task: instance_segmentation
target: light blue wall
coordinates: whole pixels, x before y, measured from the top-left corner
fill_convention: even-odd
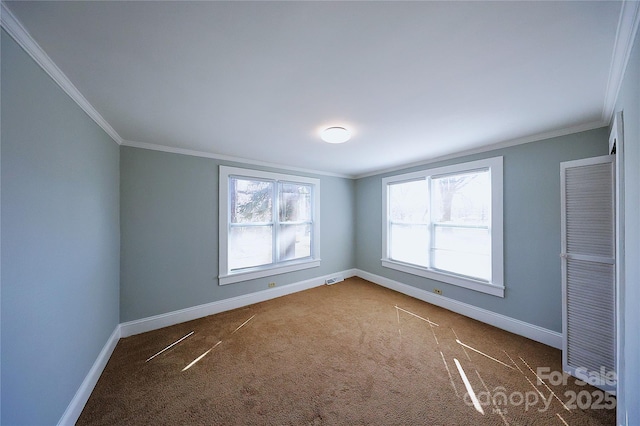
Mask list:
[[[1,396],[3,425],[48,425],[57,424],[118,322],[119,298],[119,148],[45,73],[6,33],[1,34],[1,184]]]
[[[637,305],[640,300],[640,108],[640,31],[638,31],[617,101],[615,111],[623,111],[624,119],[624,142],[625,228],[625,271],[626,283],[624,291],[624,334],[621,340],[624,348],[621,355],[624,365],[621,384],[622,391],[618,399],[618,413],[620,425],[628,416],[628,425],[640,425],[640,405],[638,401],[640,390],[640,312]]]
[[[316,175],[321,181],[321,252],[322,262],[320,267],[261,279],[218,286],[218,200],[219,164],[252,168],[256,167],[204,158],[126,147],[121,147],[121,229],[122,233],[121,270],[121,322],[129,321],[267,289],[268,283],[274,281],[280,286],[352,268],[354,264],[354,180]],[[291,174],[302,173],[282,171]]]
[[[434,287],[442,288],[444,296],[552,330],[562,332],[562,325],[560,243],[560,162],[570,160],[607,154],[608,132],[606,128],[555,138],[497,150],[376,176],[359,179],[356,183],[356,268],[432,292]],[[495,156],[504,156],[504,227],[505,297],[501,298],[381,267],[382,203],[381,178],[391,175]]]

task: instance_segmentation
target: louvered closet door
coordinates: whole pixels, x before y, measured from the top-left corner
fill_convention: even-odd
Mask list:
[[[563,369],[578,378],[591,377],[591,383],[604,390],[615,392],[615,382],[610,374],[615,372],[615,267],[614,156],[606,156],[561,163],[562,216],[563,325]]]

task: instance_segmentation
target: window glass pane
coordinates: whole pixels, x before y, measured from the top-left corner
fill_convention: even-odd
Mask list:
[[[311,225],[281,225],[280,228],[279,240],[280,260],[283,261],[297,259],[311,256]]]
[[[241,223],[272,222],[273,182],[247,179],[248,178],[235,178],[231,177],[229,180],[230,190],[230,203],[231,223]]]
[[[269,264],[273,262],[273,255],[272,226],[235,226],[230,229],[229,238],[229,270],[235,270]]]
[[[280,222],[290,222],[311,221],[311,186],[302,184],[290,183],[281,183],[279,191],[279,218]]]
[[[429,254],[428,247],[428,234],[429,230],[428,225],[391,224],[389,232],[389,255],[390,259],[427,267]]]
[[[389,216],[390,220],[395,222],[416,223],[425,223],[428,219],[428,189],[427,180],[421,180],[388,185],[389,193]]]
[[[503,157],[494,157],[485,159],[422,170],[382,178],[383,200],[383,218],[387,219],[383,229],[382,266],[427,278],[439,280],[447,283],[497,296],[504,297],[503,241]]]
[[[449,222],[489,226],[490,220],[491,193],[490,174],[489,170],[485,170],[447,176],[432,178],[432,194],[433,222]]]
[[[433,267],[442,270],[471,277],[474,277],[489,281],[491,277],[491,240],[489,230],[485,228],[465,228],[434,225],[434,246]]]

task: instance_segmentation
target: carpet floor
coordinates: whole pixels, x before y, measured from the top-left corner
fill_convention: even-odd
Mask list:
[[[351,278],[341,283],[320,287],[120,340],[78,421],[77,425],[176,425],[185,424],[212,425],[611,425],[615,424],[615,398],[572,377],[561,376],[561,351],[504,331],[357,278]]]

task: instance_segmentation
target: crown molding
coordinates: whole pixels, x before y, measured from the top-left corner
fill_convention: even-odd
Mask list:
[[[607,126],[609,122],[600,120],[565,128],[550,131],[514,139],[494,143],[437,157],[424,159],[419,161],[396,166],[360,174],[352,178],[357,179],[394,172],[420,166],[423,166],[439,162],[462,157],[520,145],[568,135],[596,129]]]
[[[120,145],[123,140],[120,136],[111,126],[95,109],[59,68],[47,54],[33,38],[2,0],[1,5],[0,21],[1,26],[48,75],[61,87],[63,91],[75,101],[85,113],[103,129],[114,141]]]
[[[417,162],[407,163],[388,168],[374,170],[366,173],[353,175],[333,173],[325,171],[314,170],[238,157],[229,156],[207,152],[166,146],[152,143],[123,140],[121,145],[130,147],[213,159],[243,164],[267,167],[286,171],[301,172],[317,175],[343,178],[356,180],[367,177],[398,171],[448,160],[510,147],[591,130],[607,126],[609,122],[601,121],[595,121],[574,126],[536,134],[520,138],[495,143],[438,157],[424,159]]]
[[[632,1],[627,0],[622,2],[620,14],[612,56],[610,69],[602,115],[602,119],[608,123],[611,121],[618,95],[624,76],[640,21],[640,2],[636,0]]]
[[[220,160],[313,174],[353,179],[358,179],[475,154],[565,135],[607,126],[611,120],[617,97],[631,52],[640,21],[640,1],[626,0],[622,3],[612,58],[604,105],[601,120],[580,125],[496,143],[447,155],[382,169],[378,169],[360,174],[342,174],[308,169],[194,150],[170,147],[152,143],[128,141],[123,139],[97,111],[73,84],[32,37],[3,1],[1,1],[0,22],[1,26],[34,60],[85,112],[93,120],[119,145]]]
[[[281,170],[297,172],[302,172],[308,174],[319,175],[343,178],[351,179],[355,176],[297,167],[255,160],[239,157],[230,156],[195,150],[181,148],[171,147],[163,145],[144,142],[139,142],[123,140],[121,145],[124,146],[152,150],[170,153],[214,159],[229,162],[266,167]]]

